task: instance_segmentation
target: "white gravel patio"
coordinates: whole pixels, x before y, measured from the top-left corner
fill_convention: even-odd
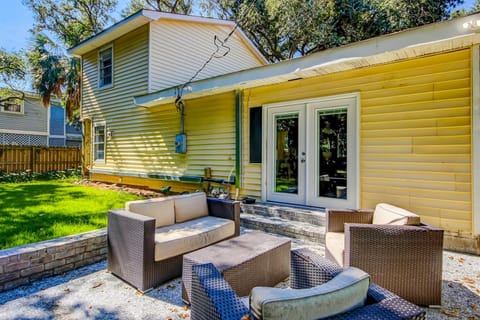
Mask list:
[[[63,275],[40,280],[30,285],[24,286],[13,290],[0,293],[0,319],[99,319],[182,319],[189,318],[190,311],[183,303],[181,299],[181,278],[175,279],[151,291],[144,295],[140,294],[126,283],[106,271],[106,261],[98,263],[68,272]],[[480,257],[476,256],[444,251],[443,291],[441,308],[433,309],[427,309],[428,319],[480,319]],[[309,247],[323,255],[323,248],[315,245],[294,240],[293,247]]]

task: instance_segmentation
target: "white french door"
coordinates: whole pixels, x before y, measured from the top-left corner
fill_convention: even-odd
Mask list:
[[[266,172],[264,179],[264,197],[269,201],[273,201],[322,207],[337,208],[354,208],[358,207],[357,165],[358,161],[357,142],[357,111],[358,95],[344,95],[340,96],[269,105],[265,106],[265,127],[264,136],[267,146],[266,154],[263,161]]]

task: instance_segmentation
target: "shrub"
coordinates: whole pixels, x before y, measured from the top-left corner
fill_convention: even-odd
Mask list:
[[[37,181],[58,180],[70,178],[81,178],[81,171],[78,169],[69,169],[62,171],[50,171],[39,173],[28,170],[18,172],[10,173],[6,173],[0,170],[0,183],[20,183],[24,182]]]

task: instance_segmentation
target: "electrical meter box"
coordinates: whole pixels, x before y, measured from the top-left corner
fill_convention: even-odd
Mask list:
[[[187,149],[187,143],[186,134],[177,134],[175,138],[175,152],[178,153],[186,153]]]

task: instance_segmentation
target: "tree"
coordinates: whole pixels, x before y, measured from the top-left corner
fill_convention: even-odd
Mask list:
[[[235,20],[268,59],[273,62],[287,59],[308,54],[314,51],[330,48],[409,28],[447,19],[453,7],[463,0],[421,0],[417,1],[401,0],[267,0],[263,1],[253,0],[210,0],[217,15],[221,18]]]
[[[0,48],[0,82],[2,85],[0,88],[0,106],[6,108],[13,103],[17,103],[25,98],[23,91],[19,89],[17,83],[24,81],[26,74],[26,66],[25,61],[21,58],[23,54],[17,53],[9,53]]]
[[[66,56],[61,49],[74,46],[103,30],[112,21],[111,14],[116,8],[117,0],[23,0],[24,4],[33,11],[35,20],[33,32],[35,39],[35,43],[28,54],[33,78],[33,87],[41,95],[44,106],[49,106],[52,95],[62,98],[62,102],[66,109],[68,117],[71,118],[79,108],[80,102],[80,61],[76,58]],[[61,42],[61,46],[48,37],[45,32],[53,35]]]
[[[122,13],[124,17],[128,16],[142,9],[146,9],[159,11],[163,12],[183,14],[188,15],[192,13],[193,5],[193,0],[132,0],[129,5]]]

